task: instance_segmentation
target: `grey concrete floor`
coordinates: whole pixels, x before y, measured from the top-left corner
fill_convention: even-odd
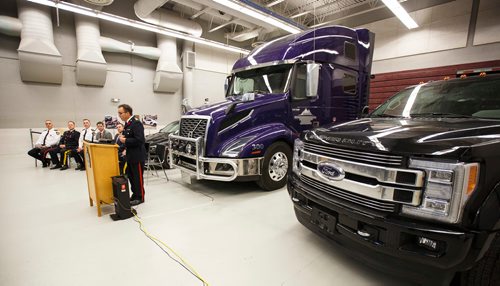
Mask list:
[[[314,234],[297,222],[286,188],[271,192],[263,192],[253,183],[200,182],[192,185],[183,184],[179,170],[169,170],[170,181],[149,176],[146,187],[146,202],[136,208],[148,232],[164,242],[182,256],[212,286],[275,285],[295,286],[310,285],[412,285],[398,278],[374,270],[353,259],[331,244]],[[110,206],[105,207],[103,217],[97,217],[96,207],[89,207],[85,173],[73,170],[59,171],[34,166],[34,161],[24,154],[9,155],[3,154],[0,158],[0,285],[122,285],[204,285],[172,260],[140,231],[138,223],[131,219],[115,222],[108,217],[115,210]]]

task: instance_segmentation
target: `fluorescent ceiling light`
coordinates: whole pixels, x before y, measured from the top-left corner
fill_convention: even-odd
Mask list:
[[[409,29],[417,28],[418,26],[417,24],[406,11],[397,0],[382,0],[383,3],[392,11],[395,16],[399,18],[400,21]]]
[[[303,30],[293,25],[280,20],[275,17],[271,15],[257,10],[248,6],[243,3],[230,0],[212,0],[215,2],[225,6],[229,8],[247,15],[254,18],[265,22],[276,27],[284,30],[293,34],[301,32]]]
[[[283,2],[285,1],[283,0],[276,0],[266,5],[267,7],[271,7]]]
[[[197,43],[225,50],[232,52],[239,53],[246,55],[251,51],[248,50],[214,41],[207,39],[196,37],[173,30],[143,22],[130,19],[81,6],[66,2],[60,1],[55,2],[48,0],[28,0],[28,1],[63,10],[108,21],[139,29],[174,37]]]
[[[290,17],[291,19],[299,17],[310,13],[312,11],[305,11],[294,15]]]

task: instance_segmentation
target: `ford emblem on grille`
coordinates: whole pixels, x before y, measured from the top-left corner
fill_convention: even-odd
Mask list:
[[[345,175],[345,173],[343,169],[339,166],[333,163],[327,162],[321,162],[317,165],[317,169],[324,178],[331,180],[340,180],[344,179]]]

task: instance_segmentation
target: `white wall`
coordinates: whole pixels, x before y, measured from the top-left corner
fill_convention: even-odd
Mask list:
[[[193,92],[195,96],[193,106],[199,106],[204,104],[204,98],[209,98],[209,103],[215,103],[224,100],[225,96],[224,89],[225,78],[230,74],[232,67],[238,58],[238,54],[232,53],[227,53],[217,49],[197,44],[195,45],[196,57],[196,67],[194,73],[194,87]]]
[[[375,33],[375,44],[374,61],[372,69],[373,74],[380,73],[413,69],[495,60],[500,59],[500,4],[499,0],[481,0],[477,20],[477,24],[474,32],[474,41],[472,46],[467,46],[467,41],[473,1],[469,0],[458,0],[410,13],[413,19],[419,24],[419,28],[410,30],[403,26],[396,17],[368,24],[363,26],[369,29]]]

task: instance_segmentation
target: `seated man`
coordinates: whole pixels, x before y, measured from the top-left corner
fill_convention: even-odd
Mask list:
[[[107,140],[112,141],[113,138],[111,133],[109,131],[105,130],[103,121],[102,123],[100,120],[96,125],[97,125],[97,129],[95,135],[95,140],[97,141],[101,141],[99,140],[105,141]]]
[[[41,133],[38,139],[35,144],[35,147],[28,152],[28,154],[38,160],[42,161],[42,167],[48,167],[50,163],[49,159],[46,158],[46,154],[50,151],[50,149],[56,146],[60,139],[60,136],[58,135],[53,127],[53,124],[51,120],[46,120],[44,125],[48,128]]]
[[[68,169],[68,163],[69,156],[72,152],[78,148],[78,142],[80,134],[78,131],[74,130],[76,124],[72,121],[68,121],[68,129],[70,130],[65,131],[59,142],[59,146],[50,151],[51,158],[52,162],[55,166],[49,169],[59,169],[64,170]],[[60,154],[60,159],[58,159],[57,154]]]
[[[75,159],[78,165],[76,169],[77,170],[85,171],[85,161],[83,147],[83,141],[92,142],[93,142],[94,136],[93,136],[95,129],[94,131],[91,127],[91,123],[89,119],[83,119],[83,124],[84,128],[80,134],[78,146],[78,148],[71,154]]]

